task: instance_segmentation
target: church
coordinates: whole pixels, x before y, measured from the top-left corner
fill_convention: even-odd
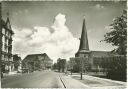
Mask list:
[[[78,51],[75,55],[75,59],[82,57],[86,60],[89,60],[90,65],[91,63],[91,68],[94,69],[98,68],[94,65],[94,59],[97,58],[104,57],[108,57],[112,55],[113,54],[109,51],[94,51],[89,49],[88,39],[87,28],[86,30],[85,16],[83,22],[81,37],[80,39],[80,43]]]

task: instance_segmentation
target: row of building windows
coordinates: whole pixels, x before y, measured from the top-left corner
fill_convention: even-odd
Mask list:
[[[12,49],[12,47],[11,46],[3,45],[2,47],[2,51],[7,53],[11,53]]]
[[[3,34],[9,38],[11,38],[12,34],[7,30],[6,31],[3,27],[2,30],[2,34]]]
[[[2,39],[2,43],[7,45],[11,45],[12,44],[12,40],[10,39],[8,39],[3,36]]]
[[[2,60],[7,61],[13,61],[13,58],[11,56],[5,55],[3,53],[2,58]]]
[[[7,53],[11,53],[12,48],[12,44],[11,46],[12,42],[11,37],[11,33],[9,33],[9,31],[4,29],[3,27],[2,32],[4,35],[2,37],[2,51]]]

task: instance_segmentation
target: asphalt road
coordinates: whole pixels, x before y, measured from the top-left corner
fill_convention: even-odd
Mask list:
[[[36,72],[28,74],[26,74],[15,76],[11,76],[7,78],[2,79],[2,83],[1,84],[2,88],[62,88],[63,86],[62,82],[60,80],[59,75],[61,74],[51,71],[36,71]]]

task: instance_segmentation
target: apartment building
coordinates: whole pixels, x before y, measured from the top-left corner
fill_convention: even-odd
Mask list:
[[[6,21],[5,21],[2,19],[1,23],[2,21],[2,30],[1,28],[2,32],[2,53],[1,57],[2,55],[1,59],[2,65],[1,64],[1,69],[3,73],[8,73],[12,71],[14,67],[13,61],[12,48],[12,40],[13,42],[12,37],[14,33],[12,30],[9,18],[9,16],[8,16]]]

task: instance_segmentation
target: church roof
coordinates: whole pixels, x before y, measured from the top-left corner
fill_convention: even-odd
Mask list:
[[[112,55],[111,51],[91,51],[91,55],[94,57],[108,57]]]
[[[83,23],[82,32],[80,42],[79,51],[84,50],[88,51],[89,50],[88,39],[86,26],[85,22],[85,18],[84,17]]]

